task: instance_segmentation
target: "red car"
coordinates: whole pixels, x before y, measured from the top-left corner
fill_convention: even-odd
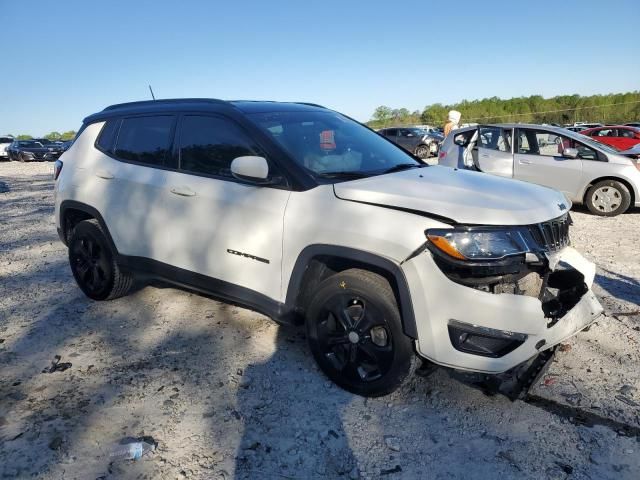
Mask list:
[[[587,129],[580,132],[582,134],[591,137],[595,140],[612,146],[620,150],[626,150],[631,148],[640,142],[640,128],[621,125],[623,126],[606,126]]]

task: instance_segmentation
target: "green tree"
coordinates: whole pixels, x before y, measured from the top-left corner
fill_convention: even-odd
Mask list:
[[[380,106],[375,109],[373,116],[373,120],[380,123],[384,125],[392,118],[393,114],[393,110],[386,106]]]
[[[55,141],[56,140],[60,140],[62,136],[59,132],[55,131],[52,132],[44,136],[46,139]]]
[[[33,138],[31,135],[25,134],[21,134],[16,137],[14,137],[18,140],[29,140]]]
[[[60,140],[65,141],[73,140],[74,139],[76,135],[76,131],[72,131],[67,131],[61,134]]]

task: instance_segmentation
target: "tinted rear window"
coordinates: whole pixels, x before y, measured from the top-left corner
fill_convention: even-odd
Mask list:
[[[112,152],[120,124],[121,120],[119,119],[114,119],[106,122],[101,131],[99,135],[98,139],[96,143],[96,147],[100,150],[104,152]]]
[[[124,160],[159,166],[164,166],[169,156],[172,139],[172,132],[175,116],[151,116],[127,118],[123,119],[118,134],[115,151],[115,155]]]
[[[9,137],[0,137],[0,143],[11,143],[15,140],[13,138]]]

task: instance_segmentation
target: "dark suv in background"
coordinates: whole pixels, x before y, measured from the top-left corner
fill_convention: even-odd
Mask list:
[[[392,127],[379,130],[378,133],[421,159],[426,159],[432,156],[437,156],[438,152],[439,146],[443,139],[438,135],[426,131],[416,127]]]
[[[64,150],[61,145],[55,144],[47,140],[45,146],[40,139],[37,140],[15,140],[7,149],[7,153],[10,160],[26,162],[29,161],[53,161],[57,160]]]

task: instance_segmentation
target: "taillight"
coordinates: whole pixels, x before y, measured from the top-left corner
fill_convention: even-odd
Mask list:
[[[60,174],[63,167],[63,162],[59,160],[56,160],[54,164],[54,181],[57,180]]]
[[[440,159],[445,158],[447,154],[446,151],[440,151],[439,153],[439,157]]]

